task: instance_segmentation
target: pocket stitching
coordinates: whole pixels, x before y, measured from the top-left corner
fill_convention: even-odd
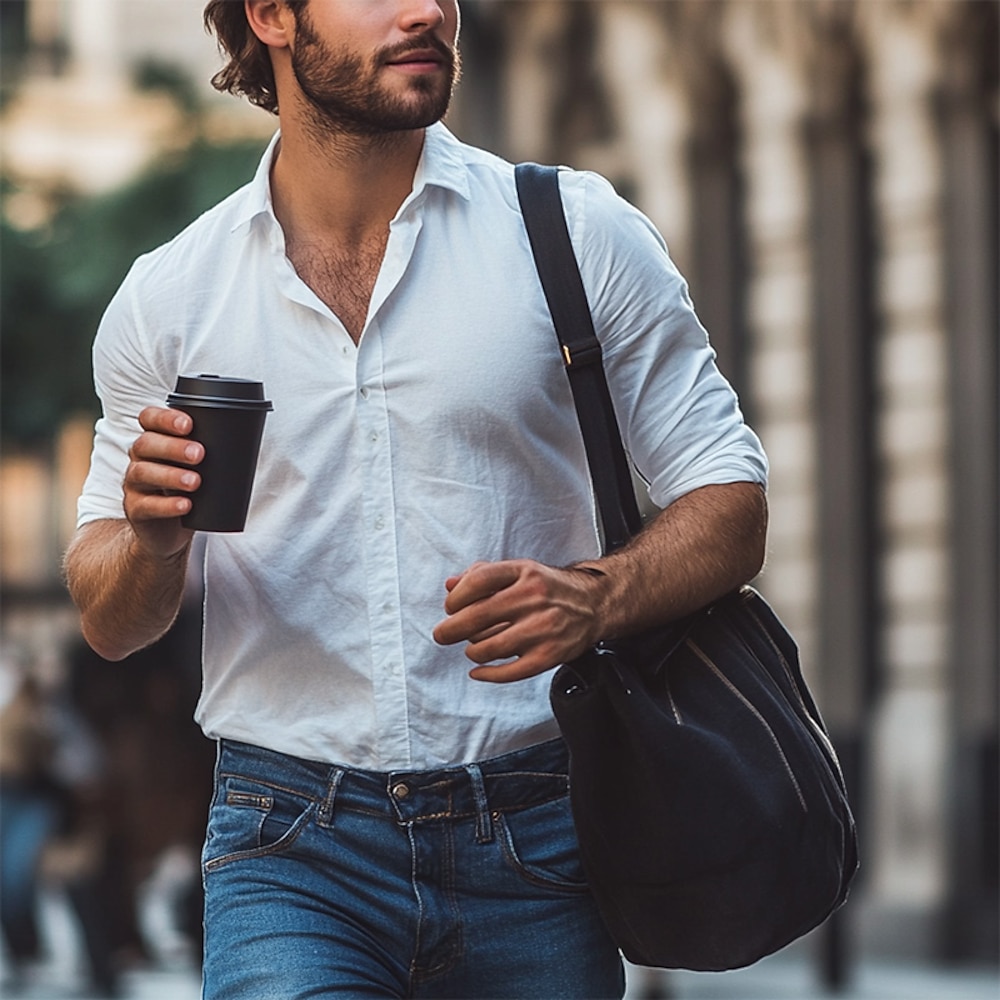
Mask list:
[[[570,893],[585,893],[590,890],[588,884],[585,880],[577,881],[568,881],[540,874],[527,867],[518,855],[513,840],[513,835],[507,822],[505,814],[501,812],[493,817],[498,826],[501,834],[500,838],[501,848],[508,863],[516,873],[530,883],[545,888]]]
[[[289,829],[276,841],[270,844],[245,850],[232,852],[207,860],[204,864],[204,869],[206,873],[217,870],[235,861],[253,859],[283,852],[296,841],[315,814],[316,808],[315,802],[311,802],[306,809]]]

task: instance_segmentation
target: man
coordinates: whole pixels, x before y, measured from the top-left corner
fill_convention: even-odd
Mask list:
[[[203,862],[206,888],[205,996],[210,999],[334,996],[571,997],[621,996],[623,969],[582,878],[567,798],[566,755],[548,705],[546,672],[596,641],[686,614],[752,577],[763,563],[765,460],[715,362],[680,279],[651,225],[594,175],[564,171],[561,187],[626,443],[663,513],[627,549],[600,559],[584,453],[571,397],[519,214],[511,165],[457,142],[440,124],[458,71],[456,0],[211,0],[205,15],[231,60],[214,82],[278,114],[280,127],[253,181],[135,266],[109,307],[95,343],[95,378],[104,408],[66,572],[87,639],[106,657],[121,658],[168,629],[180,599],[191,534],[182,526],[204,452],[188,416],[161,406],[178,373],[202,371],[264,380],[272,401],[246,531],[207,538],[203,693],[197,719],[221,749]]]

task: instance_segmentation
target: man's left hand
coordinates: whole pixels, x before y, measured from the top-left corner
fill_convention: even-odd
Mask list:
[[[579,568],[558,569],[530,560],[509,560],[475,563],[463,573],[446,580],[445,618],[433,631],[434,640],[444,646],[466,642],[465,655],[477,665],[469,674],[475,680],[509,682],[532,677],[575,657],[601,638],[600,605],[607,584],[602,572]]]

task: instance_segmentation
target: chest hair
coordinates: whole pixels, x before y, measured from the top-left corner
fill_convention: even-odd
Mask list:
[[[384,255],[388,237],[387,231],[344,245],[334,245],[325,242],[301,240],[287,243],[286,253],[299,276],[342,322],[355,343],[359,341],[367,315],[373,291]]]

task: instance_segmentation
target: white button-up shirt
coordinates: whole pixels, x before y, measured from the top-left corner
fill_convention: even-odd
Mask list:
[[[263,381],[275,410],[268,416],[246,531],[207,537],[203,692],[196,715],[208,736],[236,739],[310,759],[378,769],[422,768],[488,757],[550,738],[558,732],[546,697],[550,675],[504,685],[472,681],[461,646],[440,648],[430,633],[443,614],[444,580],[476,561],[528,557],[559,566],[600,553],[584,451],[563,365],[519,213],[511,164],[459,142],[440,124],[429,129],[412,190],[395,217],[359,344],[291,267],[270,199],[269,170],[275,143],[266,151],[255,178],[164,246],[137,261],[105,314],[94,347],[96,387],[103,404],[90,471],[79,506],[79,523],[123,516],[121,485],[142,407],[163,403],[178,374],[206,372]],[[660,506],[703,484],[766,480],[765,460],[757,439],[743,422],[733,393],[718,371],[681,279],[652,225],[594,174],[566,171],[560,177],[572,235],[628,449]]]

